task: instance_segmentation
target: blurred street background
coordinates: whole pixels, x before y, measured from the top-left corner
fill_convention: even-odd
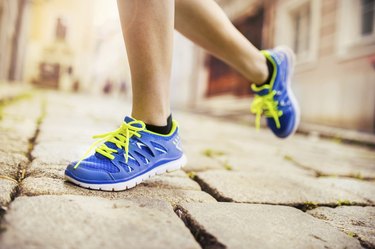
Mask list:
[[[321,125],[354,130],[373,134],[375,130],[375,34],[374,0],[264,0],[217,0],[239,30],[260,49],[269,48],[282,44],[290,46],[296,53],[298,61],[295,74],[293,87],[301,104],[303,124],[313,124],[316,129]],[[0,0],[0,84],[25,85],[54,89],[61,91],[90,93],[96,95],[104,94],[130,98],[131,86],[131,79],[115,0]],[[174,107],[194,109],[220,116],[241,116],[248,114],[249,99],[252,95],[248,82],[231,68],[194,45],[176,32],[172,84],[172,101]]]
[[[131,78],[115,0],[0,0],[0,249],[37,248],[99,248],[186,248],[219,249],[228,248],[375,248],[375,0],[217,0],[237,28],[260,49],[283,45],[292,47],[298,58],[292,85],[302,108],[302,122],[296,135],[284,140],[277,139],[268,129],[254,130],[254,119],[249,111],[253,94],[247,81],[232,69],[193,44],[176,32],[171,90],[173,114],[180,123],[182,144],[189,161],[183,169],[154,177],[127,191],[105,192],[84,189],[64,181],[64,170],[71,161],[79,159],[92,142],[91,136],[115,129],[131,109]]]

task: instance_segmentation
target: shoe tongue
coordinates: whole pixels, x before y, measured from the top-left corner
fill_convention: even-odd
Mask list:
[[[139,128],[142,128],[142,122],[135,119],[129,116],[127,116],[124,118],[124,122],[127,123],[129,123],[133,121],[137,121],[135,123],[131,124],[131,126]]]
[[[134,118],[133,120],[133,118],[129,116],[125,116],[124,121],[126,123],[128,123],[135,120]]]
[[[112,149],[117,149],[117,147],[114,143],[110,142],[105,142],[104,144],[108,147]],[[98,158],[102,159],[106,159],[107,157],[104,156],[99,153],[95,152],[95,156]]]
[[[114,143],[110,142],[105,142],[104,144],[108,147],[112,149],[118,149],[118,148]],[[134,118],[127,116],[124,118],[124,122],[127,123],[134,121],[137,121]],[[95,153],[96,157],[106,159],[104,158],[107,158],[102,155],[98,153]],[[132,126],[139,127],[141,127],[141,125],[136,123],[137,124],[132,124]]]
[[[256,92],[257,95],[262,96],[267,95],[268,94],[270,90],[268,89],[264,89],[258,92]]]

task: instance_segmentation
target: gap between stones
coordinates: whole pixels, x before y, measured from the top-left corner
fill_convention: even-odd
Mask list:
[[[358,180],[367,181],[371,181],[375,180],[375,178],[373,177],[369,177],[363,176],[359,173],[355,174],[351,174],[347,175],[343,174],[333,175],[327,174],[315,169],[311,168],[310,167],[300,163],[291,156],[289,155],[285,155],[284,158],[284,160],[291,162],[295,166],[304,170],[312,172],[316,178],[325,177],[333,177],[346,178]]]
[[[46,115],[46,101],[47,100],[43,99],[41,101],[41,105],[40,114],[36,121],[36,129],[33,135],[29,140],[28,145],[28,150],[26,154],[27,159],[28,157],[28,162],[23,168],[21,164],[19,167],[18,174],[17,182],[18,180],[17,192],[13,199],[17,197],[19,194],[19,186],[22,182],[26,175],[26,171],[29,166],[30,166],[34,159],[32,155],[35,145],[35,143],[39,135],[41,125]]]
[[[195,220],[191,216],[187,211],[180,206],[178,204],[174,209],[175,212],[180,219],[182,219],[186,226],[191,232],[197,241],[203,249],[226,248],[226,246],[219,242],[213,235],[209,233]],[[254,202],[252,203],[248,202],[243,204],[253,204],[266,205],[285,206],[292,207],[300,210],[304,212],[320,207],[326,207],[335,208],[341,206],[375,206],[368,204],[368,205],[357,203],[345,202],[334,204],[323,204],[311,202],[299,203],[294,204],[272,203],[258,203]],[[214,198],[219,202],[231,202],[235,203],[232,198],[225,197],[221,195],[218,191],[212,188],[205,182],[197,176],[191,172],[188,172],[187,175],[193,180],[199,184],[201,188],[201,190],[212,196]],[[367,243],[357,236],[353,236],[358,240],[362,247],[369,249],[373,247]],[[312,217],[319,219],[321,219],[313,216]]]
[[[357,238],[361,246],[366,249],[372,249],[374,248],[373,245],[365,241],[357,235],[356,235],[352,237]]]
[[[11,194],[11,201],[8,205],[4,207],[0,207],[0,233],[2,233],[4,229],[1,225],[2,223],[3,218],[6,212],[8,207],[14,200],[14,199],[20,195],[20,185],[25,177],[26,173],[26,170],[30,165],[34,159],[32,156],[32,152],[34,148],[36,139],[37,139],[40,131],[40,127],[43,121],[46,114],[46,101],[44,98],[41,102],[41,112],[36,122],[36,127],[35,131],[33,135],[29,140],[28,149],[26,153],[26,157],[28,158],[28,162],[25,164],[20,163],[18,166],[18,172],[16,181],[18,182],[18,186],[17,184],[15,191],[14,190]],[[21,98],[17,98],[17,100],[24,100],[25,98],[23,97]],[[28,97],[29,99],[29,95],[27,95]]]
[[[340,200],[336,202],[338,203],[326,204],[312,202],[298,203],[291,204],[279,203],[274,203],[262,202],[264,203],[256,202],[245,202],[243,203],[252,204],[275,205],[283,206],[287,206],[296,208],[304,212],[320,207],[326,207],[335,208],[341,206],[359,206],[363,207],[368,206],[375,206],[375,204],[363,204],[361,203],[351,202],[347,200]],[[200,185],[202,191],[203,191],[210,195],[214,198],[219,202],[236,202],[231,198],[223,196],[215,189],[211,187],[202,179],[195,175],[189,175],[189,177]]]
[[[223,249],[227,248],[224,244],[219,241],[218,240],[215,236],[211,234],[201,225],[182,207],[182,206],[178,205],[174,208],[174,211],[179,218],[184,222],[185,226],[189,229],[191,233],[202,249]]]

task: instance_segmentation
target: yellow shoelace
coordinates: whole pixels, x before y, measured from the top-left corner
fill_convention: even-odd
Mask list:
[[[114,159],[113,153],[114,153],[118,150],[110,148],[104,142],[110,142],[114,144],[119,148],[124,148],[125,154],[125,159],[127,164],[128,158],[129,142],[131,137],[134,136],[140,137],[139,132],[145,130],[145,124],[141,121],[135,120],[128,123],[123,122],[123,124],[117,130],[110,132],[93,136],[94,139],[100,139],[92,144],[82,157],[76,164],[74,167],[75,170],[80,164],[88,155],[98,144],[103,143],[96,148],[96,152],[112,160]]]
[[[279,117],[281,117],[283,113],[281,110],[278,110],[278,101],[273,100],[275,95],[276,95],[276,91],[270,91],[269,93],[263,96],[256,95],[251,105],[251,112],[255,114],[256,116],[255,125],[256,123],[256,129],[259,130],[260,126],[260,121],[262,114],[266,116],[267,117],[272,117],[274,120],[277,128],[281,128],[280,127]],[[271,90],[271,86],[269,85],[265,85],[260,88],[259,88],[254,84],[250,86],[255,93],[265,89]]]

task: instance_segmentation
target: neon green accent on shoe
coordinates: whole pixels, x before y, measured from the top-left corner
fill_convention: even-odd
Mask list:
[[[112,160],[114,159],[113,153],[118,150],[110,148],[104,142],[111,142],[119,148],[124,148],[125,154],[125,159],[127,164],[128,158],[129,142],[131,137],[134,136],[140,137],[139,132],[146,129],[145,123],[139,120],[135,120],[127,123],[123,122],[119,128],[114,131],[106,133],[93,136],[94,139],[100,139],[92,144],[81,159],[78,161],[74,167],[75,170],[79,165],[88,155],[91,151],[93,149],[96,147],[96,152]],[[97,145],[102,144],[99,146]]]
[[[274,60],[270,55],[268,51],[261,51],[262,54],[271,62],[274,67],[274,70],[269,84],[265,84],[258,87],[255,83],[251,85],[252,90],[256,93],[256,95],[251,105],[250,111],[256,115],[255,126],[258,131],[260,127],[260,122],[262,114],[268,117],[272,117],[274,120],[277,128],[280,128],[280,123],[279,118],[283,115],[282,111],[278,110],[278,101],[274,101],[274,97],[277,92],[272,90],[275,80],[277,73],[277,68],[276,64]],[[270,93],[263,95],[258,95],[257,93],[264,90]]]
[[[279,110],[277,109],[278,103],[279,102],[274,100],[274,96],[276,93],[276,91],[272,91],[268,94],[263,96],[256,95],[251,105],[251,112],[255,114],[256,116],[256,128],[258,131],[260,127],[260,123],[261,115],[263,114],[268,117],[273,117],[275,121],[277,128],[281,128],[280,127],[279,117],[281,117],[283,113]],[[255,85],[252,85],[252,89],[255,91],[256,87]],[[267,87],[270,88],[269,84]]]

